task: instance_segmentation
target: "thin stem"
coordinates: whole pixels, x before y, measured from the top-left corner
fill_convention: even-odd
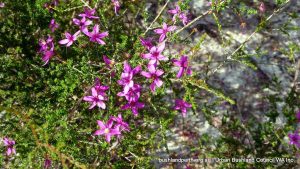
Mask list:
[[[244,47],[244,46],[256,33],[260,31],[260,30],[258,27],[252,34],[248,36],[246,40],[237,48],[228,56],[226,60],[224,60],[224,62],[220,64],[217,68],[211,71],[210,76],[212,75],[222,67],[228,60],[232,60],[232,58],[240,49]],[[272,17],[284,8],[285,6],[290,0],[287,0],[284,5],[280,8],[274,11],[264,22],[265,22],[269,21]]]
[[[88,3],[83,0],[81,0],[82,3],[89,8],[92,9],[88,4]]]
[[[170,0],[167,0],[167,1],[158,14],[149,26],[143,34],[144,35],[150,30],[152,26],[160,16],[168,4]]]

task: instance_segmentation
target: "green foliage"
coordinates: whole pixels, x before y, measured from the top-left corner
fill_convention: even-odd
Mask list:
[[[212,87],[199,77],[203,77],[204,72],[195,72],[190,76],[185,76],[180,79],[176,78],[171,59],[178,58],[184,54],[191,54],[190,58],[194,58],[210,34],[203,33],[196,44],[190,47],[190,42],[189,36],[197,31],[193,31],[188,37],[183,37],[179,34],[168,33],[168,45],[179,44],[188,47],[175,54],[165,52],[170,61],[160,63],[159,67],[165,71],[162,77],[164,84],[153,93],[149,91],[149,86],[152,81],[138,75],[135,80],[143,85],[143,89],[140,99],[145,104],[145,108],[140,110],[137,117],[133,116],[130,110],[123,111],[120,107],[126,103],[125,98],[115,97],[123,88],[117,83],[123,71],[123,61],[128,61],[132,67],[141,65],[143,70],[147,70],[147,61],[141,58],[141,54],[148,52],[140,43],[139,37],[156,36],[151,33],[144,34],[145,30],[144,25],[149,26],[155,17],[151,10],[144,10],[148,1],[123,1],[119,15],[115,15],[111,1],[92,1],[88,4],[93,7],[98,5],[97,14],[100,18],[96,23],[100,24],[101,31],[109,31],[109,37],[105,39],[106,45],[100,45],[90,42],[88,38],[84,36],[79,37],[71,47],[60,46],[57,42],[63,38],[66,31],[73,33],[79,29],[72,24],[71,20],[83,11],[84,4],[82,0],[63,1],[50,12],[44,6],[47,0],[25,1],[17,0],[5,3],[5,8],[0,8],[0,131],[0,138],[6,137],[13,138],[16,142],[15,148],[19,154],[11,158],[5,155],[5,147],[0,144],[0,166],[7,168],[42,168],[45,159],[49,157],[57,168],[153,168],[153,161],[158,150],[164,149],[170,155],[172,153],[167,144],[170,139],[167,135],[179,112],[173,110],[174,102],[169,100],[181,98],[190,103],[194,114],[202,112],[209,124],[217,128],[222,135],[217,139],[208,134],[202,134],[196,141],[198,145],[188,145],[190,151],[200,158],[216,158],[249,156],[254,157],[294,157],[295,150],[290,150],[283,139],[290,131],[295,130],[296,119],[294,115],[298,108],[300,97],[296,88],[292,88],[285,99],[281,97],[280,81],[276,78],[263,87],[273,89],[279,92],[264,97],[270,104],[264,115],[269,118],[264,122],[251,116],[247,122],[241,120],[240,115],[235,114],[239,101],[226,91]],[[225,25],[220,17],[229,10],[242,17],[250,17],[258,15],[256,7],[251,6],[244,2],[222,1],[212,0],[211,13],[223,42],[224,48],[231,43],[226,44],[223,38]],[[124,134],[121,140],[117,142],[115,136],[109,144],[101,137],[92,135],[98,128],[96,120],[106,121],[112,116],[120,114],[130,126],[130,132]],[[105,110],[99,109],[88,110],[89,104],[83,101],[83,97],[90,94],[90,90],[96,77],[100,79],[101,83],[110,87]],[[38,51],[38,40],[46,38],[48,34],[54,38],[55,46],[55,55],[47,65],[43,66],[41,55]],[[247,54],[246,49],[242,47],[231,59],[237,64],[243,64],[256,71],[258,68],[251,58],[266,54],[258,47],[255,55]],[[242,163],[225,163],[219,164],[218,168],[267,168],[273,165],[260,163],[250,164]],[[288,21],[277,29],[285,35],[290,36],[291,31],[298,31],[299,27],[291,26],[291,22],[298,17],[298,13],[290,13]],[[280,48],[281,52],[288,56],[290,61],[295,62],[300,47],[296,43],[290,43],[287,48]],[[282,112],[288,122],[282,127],[275,126],[280,114],[277,105],[282,102],[286,104],[282,107]],[[263,16],[261,21],[253,31],[257,32],[268,29],[268,22]],[[59,28],[53,33],[48,29],[49,22],[53,17],[60,24]],[[232,109],[226,109],[225,115],[221,117],[217,108],[228,103]],[[182,10],[189,10],[191,0],[186,0],[179,3]],[[106,55],[113,61],[111,70],[103,61],[102,55]],[[156,23],[169,22],[164,17],[160,17]],[[276,5],[283,5],[285,1],[276,0]],[[215,124],[215,118],[221,118],[219,126]],[[281,167],[290,167],[294,164],[285,164]],[[112,72],[116,73],[115,77],[110,76]],[[217,99],[208,100],[214,95]],[[163,0],[158,4],[165,4]],[[281,146],[286,146],[282,151]]]

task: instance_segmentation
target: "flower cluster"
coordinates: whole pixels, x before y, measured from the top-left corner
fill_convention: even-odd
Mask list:
[[[159,67],[160,61],[166,61],[169,59],[163,55],[163,51],[165,48],[165,39],[168,32],[172,32],[176,30],[176,26],[169,26],[165,23],[163,23],[162,28],[156,29],[154,31],[155,33],[160,35],[157,46],[152,45],[152,38],[148,39],[140,38],[141,43],[150,53],[142,54],[142,58],[149,60],[147,68],[148,68],[148,72],[144,71],[140,74],[148,79],[151,79],[150,90],[155,93],[156,88],[162,86],[163,82],[160,77],[164,74],[164,71],[157,68]],[[177,59],[172,59],[175,66],[179,67],[179,71],[177,74],[177,78],[181,78],[184,75],[191,75],[192,71],[188,61],[188,56],[184,55]],[[168,13],[174,14],[172,19],[175,23],[177,16],[181,19],[185,26],[188,22],[187,18],[186,13],[181,11],[179,6],[176,4],[176,8],[168,11]],[[180,99],[175,99],[175,105],[174,109],[182,111],[183,117],[186,117],[187,109],[192,107],[190,104]]]
[[[176,6],[175,4],[175,9],[172,9],[167,12],[173,15],[172,21],[175,22],[178,17],[182,22],[184,25],[188,24],[189,20],[187,16],[187,12],[183,11],[181,11],[181,10],[178,4]]]
[[[54,45],[53,38],[50,36],[48,36],[48,38],[46,40],[42,39],[39,40],[39,47],[40,45],[39,53],[41,53],[43,55],[42,60],[44,61],[44,65],[46,65],[49,61],[55,54],[54,49]]]
[[[140,39],[141,44],[145,47],[148,52],[142,55],[142,58],[148,60],[147,71],[143,71],[140,65],[133,68],[131,66],[127,60],[123,62],[123,71],[121,74],[121,78],[117,82],[123,89],[116,95],[125,98],[127,102],[119,108],[122,110],[131,110],[134,116],[138,116],[138,110],[144,108],[145,104],[139,101],[141,94],[142,88],[141,84],[136,83],[134,79],[138,74],[146,78],[150,81],[150,91],[155,92],[157,88],[162,87],[163,83],[162,77],[165,72],[160,68],[161,62],[165,62],[169,60],[166,56],[162,55],[166,45],[168,33],[175,31],[177,27],[174,25],[168,25],[164,22],[161,28],[155,29],[154,33],[159,34],[159,38],[154,46],[154,38],[145,39],[141,38]],[[67,47],[70,47],[78,38],[82,34],[89,38],[89,41],[104,45],[106,44],[103,39],[108,36],[108,31],[100,32],[100,28],[99,24],[93,24],[94,20],[100,19],[95,15],[97,10],[93,9],[85,8],[83,13],[72,19],[73,24],[77,26],[78,30],[73,34],[65,31],[65,39],[60,40],[58,43]],[[121,138],[121,132],[129,130],[128,124],[122,120],[122,117],[119,113],[118,117],[112,117],[105,123],[99,120],[97,122],[100,128],[93,135],[101,135],[105,136],[107,142],[110,142],[112,136],[117,136],[117,138]],[[96,82],[90,90],[91,94],[83,97],[83,100],[90,103],[89,109],[93,109],[97,107],[101,109],[106,109],[106,101],[108,101],[108,96],[105,94],[109,87],[101,84],[99,79],[96,79]],[[46,65],[54,54],[54,45],[52,36],[48,36],[48,40],[40,40],[40,52],[44,54],[43,60]],[[175,59],[171,59],[175,66],[179,67],[179,71],[176,78],[180,78],[186,75],[191,75],[191,68],[188,63],[188,57],[184,54],[179,60]],[[184,117],[186,116],[187,110],[191,105],[183,100],[179,99],[176,99],[174,109],[181,111]],[[115,77],[116,73],[114,69],[114,61],[110,59],[104,54],[103,59],[107,69],[111,72],[111,77]],[[187,21],[185,13],[180,10],[178,5],[175,10],[171,10],[168,12],[174,14],[173,21],[175,21],[177,15],[186,25]],[[53,33],[59,26],[53,18],[49,23],[49,28]],[[120,8],[120,4],[118,0],[112,0],[116,16]],[[89,31],[89,27],[93,27],[91,31]]]
[[[128,123],[124,122],[120,113],[117,117],[111,116],[109,120],[105,124],[103,121],[97,120],[97,123],[100,128],[100,129],[95,132],[94,135],[101,135],[105,136],[106,140],[109,143],[111,141],[111,137],[116,135],[119,140],[121,137],[121,132],[125,131],[129,132],[129,127]]]
[[[16,149],[14,148],[15,142],[15,141],[6,137],[3,139],[4,147],[5,145],[7,149],[6,150],[6,155],[9,156],[12,154],[16,154]]]
[[[131,67],[126,60],[124,63],[123,73],[121,75],[121,79],[117,81],[119,85],[123,86],[123,91],[118,93],[118,96],[124,96],[128,102],[128,103],[121,107],[122,111],[123,110],[131,109],[132,113],[136,116],[138,115],[138,109],[140,109],[144,107],[144,103],[139,102],[138,100],[140,96],[141,88],[139,84],[135,84],[133,80],[133,77],[141,71],[141,66],[138,66],[133,69]]]
[[[89,31],[88,26],[92,25],[94,19],[99,19],[99,17],[95,16],[96,11],[95,9],[91,9],[85,8],[83,13],[79,14],[80,19],[76,18],[72,19],[73,23],[79,27],[79,30],[73,34],[69,33],[70,32],[65,32],[65,39],[60,40],[58,43],[67,47],[71,46],[78,38],[80,36],[81,32],[88,37],[91,42],[95,42],[102,45],[105,45],[105,43],[102,39],[108,36],[108,32],[100,32],[99,29],[99,25],[95,24],[92,31]],[[42,60],[44,61],[44,65],[46,65],[53,56],[55,55],[54,48],[53,38],[49,35],[47,40],[45,40],[41,39],[39,42],[40,48],[39,52],[43,55]],[[53,33],[59,26],[59,24],[54,20],[56,19],[51,19],[49,26],[49,28]],[[52,2],[54,6],[58,5],[59,1],[54,1]]]
[[[99,25],[97,24],[95,24],[92,31],[90,33],[87,27],[93,23],[92,20],[95,19],[99,19],[99,17],[95,16],[96,11],[95,9],[91,9],[85,8],[84,13],[79,14],[78,16],[82,18],[81,19],[73,18],[73,23],[78,26],[79,26],[79,30],[73,35],[67,32],[65,34],[66,39],[61,40],[59,43],[68,47],[73,44],[74,41],[76,41],[81,32],[85,34],[89,39],[91,42],[95,42],[102,45],[105,45],[105,43],[102,39],[108,36],[108,32],[100,32],[99,29]]]

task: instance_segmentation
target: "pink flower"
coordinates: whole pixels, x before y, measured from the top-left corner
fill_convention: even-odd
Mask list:
[[[175,9],[168,10],[168,13],[173,14],[172,22],[173,20],[173,22],[176,21],[176,17],[181,13],[180,7],[177,5],[176,4]]]
[[[128,93],[129,89],[133,87],[134,86],[133,77],[136,74],[140,72],[141,68],[141,66],[137,66],[136,68],[132,69],[130,65],[129,65],[127,61],[125,61],[124,64],[124,69],[122,75],[121,73],[121,78],[122,79],[118,80],[118,84],[124,86],[124,91],[122,91],[126,94]]]
[[[192,106],[192,105],[188,103],[183,100],[179,99],[176,99],[175,101],[175,105],[174,109],[176,110],[180,110],[182,113],[183,117],[186,117],[187,109],[187,108],[191,108]]]
[[[182,12],[182,13],[179,14],[179,18],[182,22],[184,26],[185,25],[189,22],[189,20],[186,14]]]
[[[91,19],[98,19],[99,17],[94,16],[94,15],[96,11],[95,9],[90,9],[86,7],[84,11],[84,13],[78,15],[81,17],[85,17]]]
[[[107,67],[110,69],[112,68],[111,65],[112,65],[112,61],[105,55],[103,55],[103,59]]]
[[[120,114],[119,113],[117,117],[111,117],[111,121],[112,120],[117,123],[116,126],[117,127],[118,127],[120,131],[125,131],[129,132],[129,127],[128,123],[124,122],[122,118],[122,115]]]
[[[107,68],[111,70],[113,67],[113,63],[114,65],[113,61],[112,61],[105,55],[103,55],[103,59],[105,64],[107,67]],[[111,73],[111,77],[115,77],[116,73],[115,70],[112,70]]]
[[[177,17],[181,20],[184,25],[186,25],[189,21],[189,20],[186,14],[180,10],[180,8],[177,4],[175,8],[176,9],[169,10],[168,13],[173,14],[173,16],[172,21],[175,22]]]
[[[300,137],[298,133],[297,132],[296,130],[292,135],[292,133],[288,134],[289,140],[290,140],[289,144],[293,145],[293,144],[297,146],[299,149],[300,147]]]
[[[55,19],[51,19],[49,26],[49,27],[51,31],[52,32],[56,31],[54,30],[56,29],[60,26],[55,22]]]
[[[97,79],[96,77],[95,82],[94,88],[96,89],[97,93],[102,95],[105,96],[106,96],[105,91],[109,89],[109,88],[110,87],[101,85],[101,83],[98,77]]]
[[[144,103],[142,103],[137,101],[135,102],[130,102],[121,107],[122,110],[132,109],[131,110],[135,117],[136,116],[138,115],[138,109],[140,109],[144,107]]]
[[[106,106],[104,102],[104,101],[108,99],[107,98],[104,92],[104,91],[108,89],[104,88],[101,89],[101,86],[97,88],[97,86],[91,89],[92,93],[92,96],[85,96],[83,99],[83,100],[91,103],[91,107],[90,105],[89,109],[92,109],[97,105],[99,108],[104,109],[106,108]]]
[[[15,141],[10,139],[6,137],[5,136],[3,140],[4,146],[8,147],[7,148],[6,155],[9,156],[12,154],[16,154],[16,151],[14,147],[13,146],[15,145]]]
[[[71,46],[76,39],[77,41],[77,38],[80,33],[80,31],[78,31],[73,35],[69,34],[71,33],[66,32],[65,35],[66,39],[61,40],[60,39],[59,44],[66,44],[67,47]]]
[[[51,167],[52,162],[49,158],[45,158],[44,164],[44,168],[47,169]]]
[[[113,120],[108,120],[108,121],[105,125],[102,121],[98,120],[97,119],[98,126],[101,128],[95,132],[94,135],[104,135],[106,139],[107,142],[109,143],[111,139],[111,137],[115,135],[119,135],[121,134],[119,130],[119,127],[113,128],[112,129],[113,124]]]
[[[180,69],[177,75],[177,78],[181,78],[184,75],[185,71],[187,75],[191,75],[192,72],[190,66],[188,64],[188,57],[184,55],[182,56],[181,56],[180,60],[178,60],[174,59],[174,65],[178,66],[179,68],[180,66]]]
[[[115,14],[118,15],[118,12],[120,8],[120,4],[118,0],[112,0],[114,8]]]
[[[99,25],[97,24],[93,27],[93,31],[92,32],[88,32],[88,30],[86,29],[82,31],[86,34],[86,35],[90,37],[90,41],[100,43],[98,44],[105,45],[105,43],[102,39],[107,36],[108,36],[108,32],[107,31],[105,32],[99,33]]]
[[[165,38],[167,33],[170,32],[174,31],[176,28],[176,26],[169,26],[165,23],[163,23],[163,25],[162,29],[155,29],[154,32],[158,34],[160,34],[159,42],[162,42]]]
[[[49,60],[55,55],[54,51],[50,51],[52,50],[43,52],[43,56],[42,59],[44,63],[43,67],[44,66],[47,64],[48,64]]]
[[[259,7],[259,11],[262,13],[264,13],[266,9],[265,6],[266,5],[262,2]]]
[[[143,39],[141,36],[140,39],[141,44],[149,50],[153,47],[151,40],[152,39]]]
[[[47,64],[51,58],[55,55],[54,48],[53,38],[50,36],[48,36],[47,40],[41,39],[40,38],[39,43],[40,47],[39,52],[43,54],[42,60],[45,62],[43,66]]]
[[[167,58],[161,54],[165,47],[165,43],[163,43],[158,46],[159,47],[154,46],[150,49],[150,53],[144,54],[142,56],[143,58],[148,59],[150,60],[149,64],[157,64],[158,61],[162,60],[166,61],[164,60],[168,60],[168,58]]]
[[[5,6],[6,5],[2,2],[0,2],[0,8],[4,8]]]
[[[85,29],[87,26],[92,24],[92,21],[86,19],[86,17],[82,17],[82,19],[80,20],[76,18],[73,18],[73,22],[74,24],[79,26],[81,31]]]
[[[129,88],[129,89],[126,94],[124,91],[118,93],[117,95],[121,97],[121,96],[125,96],[126,100],[130,102],[134,102],[138,101],[138,100],[140,96],[141,86],[138,84],[134,84],[133,87]]]
[[[149,72],[142,71],[141,74],[143,76],[149,79],[152,79],[153,81],[150,86],[151,91],[154,92],[156,88],[157,87],[161,87],[163,83],[161,79],[159,78],[164,72],[161,70],[156,69],[154,65],[149,64],[148,67]]]
[[[296,114],[296,118],[299,123],[300,121],[300,109]]]
[[[48,36],[47,40],[41,39],[39,41],[39,45],[40,47],[39,52],[44,52],[48,50],[54,51],[52,50],[54,50],[54,46],[53,39],[51,36]]]

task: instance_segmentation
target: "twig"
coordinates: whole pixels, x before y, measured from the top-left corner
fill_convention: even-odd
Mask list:
[[[210,76],[212,75],[222,67],[228,60],[232,60],[232,58],[243,46],[244,48],[244,46],[256,33],[260,31],[260,29],[256,29],[252,34],[248,36],[246,40],[235,50],[228,56],[226,60],[224,60],[224,62],[220,64],[217,68],[211,71]],[[272,17],[284,8],[285,6],[290,0],[287,0],[283,6],[273,12],[264,22],[265,22],[269,21]]]
[[[63,12],[71,11],[75,9],[81,8],[82,7],[86,5],[82,5],[80,6],[74,7],[63,10]]]
[[[82,3],[89,8],[92,9],[89,5],[88,3],[83,0],[81,0]]]
[[[197,21],[208,14],[210,14],[212,11],[212,9],[211,9],[207,11],[197,17],[190,22],[186,25],[177,31],[173,34],[174,36],[178,34],[182,31],[189,27]],[[223,1],[219,3],[221,4],[219,5],[221,5],[226,2],[224,1]],[[163,42],[165,42],[169,39],[167,37]]]
[[[63,167],[67,167],[65,163],[65,160],[67,160],[71,163],[75,165],[77,167],[82,169],[86,169],[87,168],[85,165],[78,162],[73,159],[73,158],[66,155],[62,153],[55,147],[51,145],[46,143],[42,143],[38,137],[38,135],[37,131],[35,127],[36,126],[32,121],[28,115],[24,112],[20,113],[21,110],[19,110],[10,108],[5,110],[12,113],[17,116],[19,116],[22,120],[24,122],[28,125],[31,131],[37,147],[43,147],[56,154],[59,156],[62,163]],[[1,107],[0,107],[1,110],[3,108]]]
[[[163,11],[166,7],[168,4],[170,0],[167,0],[167,1],[158,14],[149,26],[143,34],[144,35],[150,30],[152,26],[160,16],[161,15]]]
[[[295,87],[296,86],[298,82],[297,82],[299,74],[300,64],[300,58],[297,63],[294,77],[293,83],[293,87]]]

